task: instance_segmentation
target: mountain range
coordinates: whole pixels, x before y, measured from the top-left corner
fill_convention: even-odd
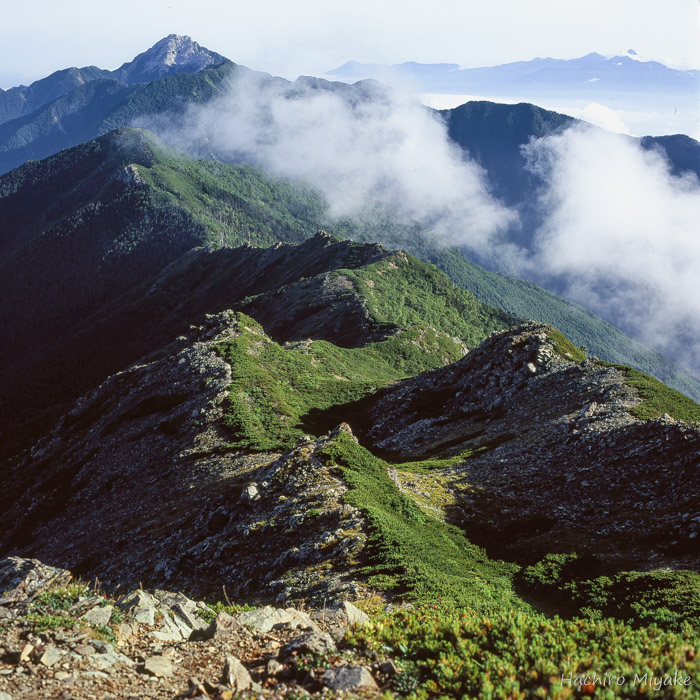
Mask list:
[[[631,50],[622,56],[606,57],[594,52],[577,59],[538,58],[489,67],[465,68],[450,63],[426,64],[411,62],[391,65],[369,64],[350,61],[328,72],[335,79],[353,81],[371,78],[398,85],[409,86],[417,92],[509,96],[533,99],[534,95],[576,96],[593,100],[604,101],[607,96],[621,101],[636,100],[645,95],[660,95],[671,96],[689,104],[697,100],[700,89],[700,70],[677,70],[655,61],[642,61],[635,51]]]
[[[182,120],[188,107],[227,92],[232,76],[254,73],[177,37],[170,37],[119,70],[121,79],[96,77],[1,127],[5,134],[41,154],[0,176],[0,472],[0,694],[16,698],[73,696],[226,697],[244,693],[292,698],[341,690],[351,697],[392,697],[577,697],[591,694],[587,681],[565,688],[560,674],[681,672],[695,694],[698,686],[700,580],[698,573],[700,416],[699,378],[584,309],[530,282],[489,271],[386,208],[366,217],[338,218],[319,190],[245,162],[220,162],[215,144],[201,140],[195,158],[131,122],[148,118],[153,128]],[[531,138],[559,133],[571,120],[531,105],[506,106],[480,102],[441,114],[450,137],[487,172],[500,198],[536,219],[537,176],[523,167],[521,146]],[[363,106],[384,92],[374,82],[350,86],[304,77],[291,92],[334,93]],[[696,142],[676,137],[641,145],[664,150],[677,172],[698,172]],[[254,81],[287,90],[288,81],[258,74]],[[638,686],[629,684],[622,696],[638,697]]]
[[[6,171],[30,159],[44,158],[60,150],[88,141],[119,127],[137,123],[161,133],[167,139],[195,106],[212,103],[229,93],[233,82],[254,81],[258,89],[287,90],[292,100],[295,94],[324,93],[340,96],[349,103],[380,98],[382,87],[364,82],[353,86],[304,77],[293,83],[237,65],[197,45],[186,37],[170,36],[113,73],[127,80],[129,76],[156,77],[149,82],[129,84],[113,77],[88,80],[74,88],[71,81],[58,80],[52,89],[43,90],[41,81],[27,89],[37,94],[30,106],[55,98],[29,113],[0,125],[0,171]],[[543,187],[542,175],[530,169],[522,148],[534,139],[555,135],[578,123],[568,117],[530,105],[502,105],[486,102],[473,102],[440,113],[452,141],[485,171],[492,195],[517,212],[519,223],[506,233],[510,242],[529,252],[546,212],[538,200]],[[580,310],[568,303],[566,313],[551,295],[546,302],[534,286],[491,276],[488,284],[483,283],[483,270],[466,275],[459,270],[468,264],[460,252],[450,252],[430,243],[429,237],[391,224],[376,234],[388,245],[404,247],[423,258],[444,268],[459,284],[464,285],[487,303],[499,305],[515,315],[558,324],[580,344],[588,342],[594,352],[612,361],[628,362],[653,373],[694,396],[700,396],[693,387],[696,380],[681,379],[678,369],[659,370],[660,359],[646,360],[647,350],[630,346],[631,342],[611,328],[604,335],[617,335],[615,341],[603,341],[600,333],[591,331]],[[700,174],[700,144],[685,135],[646,137],[637,141],[645,150],[663,153],[674,175]],[[513,270],[498,254],[470,251],[471,259],[497,272],[512,274]],[[198,145],[189,144],[196,154],[220,159],[228,157],[207,140]],[[543,277],[540,281],[559,294],[566,291],[565,279]],[[609,308],[605,318],[617,326],[626,321]],[[521,286],[518,296],[495,290],[503,287]],[[354,235],[361,235],[362,225],[353,224]],[[329,228],[328,216],[316,224]],[[72,75],[78,68],[53,75]]]

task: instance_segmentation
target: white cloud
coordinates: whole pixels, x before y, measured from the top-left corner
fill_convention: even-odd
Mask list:
[[[570,115],[583,120],[613,133],[626,134],[630,134],[629,129],[621,117],[619,113],[599,103],[591,103],[583,109],[579,110],[569,110]]]
[[[190,112],[186,129],[165,138],[185,146],[205,139],[214,151],[229,158],[254,163],[279,176],[298,178],[324,193],[334,217],[356,216],[377,205],[392,207],[403,220],[420,222],[446,243],[483,247],[514,220],[516,216],[489,195],[481,168],[465,160],[463,152],[449,140],[443,121],[410,97],[370,82],[363,89],[339,86],[334,89],[316,89],[313,82],[271,81],[249,72],[235,81],[226,97]]]
[[[677,177],[672,176],[663,157],[658,152],[645,152],[636,142],[592,129],[579,127],[532,143],[526,149],[532,169],[544,177],[548,188],[541,202],[548,212],[546,222],[536,235],[533,256],[523,266],[532,276],[564,279],[567,286],[567,295],[621,326],[654,347],[680,358],[690,366],[700,367],[700,274],[700,186],[695,176]]]

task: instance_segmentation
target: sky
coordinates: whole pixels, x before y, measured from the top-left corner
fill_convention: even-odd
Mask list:
[[[336,0],[304,0],[293,3],[284,0],[141,0],[100,1],[74,0],[28,0],[4,4],[0,29],[0,87],[27,84],[58,69],[73,66],[95,65],[108,69],[116,68],[170,33],[186,34],[202,45],[246,66],[292,79],[301,74],[321,75],[351,59],[363,62],[396,63],[407,61],[457,63],[464,67],[492,65],[537,57],[574,58],[594,51],[612,56],[634,48],[642,58],[658,60],[678,68],[700,68],[700,3],[696,0],[590,0],[584,3],[568,0],[434,0],[429,3],[406,3],[395,0],[340,2]]]

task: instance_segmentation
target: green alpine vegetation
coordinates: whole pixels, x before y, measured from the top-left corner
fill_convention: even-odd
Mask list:
[[[687,570],[658,570],[643,572],[617,572],[604,575],[594,575],[599,565],[593,558],[571,554],[550,554],[536,564],[525,568],[519,576],[521,591],[545,609],[567,615],[598,619],[612,617],[628,621],[637,626],[657,625],[662,628],[679,631],[686,626],[697,626],[700,619],[700,573]]]
[[[636,629],[621,621],[552,618],[516,611],[487,614],[470,609],[454,610],[432,605],[381,616],[347,634],[346,640],[361,655],[371,660],[392,657],[402,670],[393,687],[398,695],[421,700],[429,698],[499,698],[504,699],[555,698],[561,700],[592,696],[605,699],[646,697],[684,698],[700,696],[700,657],[697,653],[700,638],[690,627],[676,634],[653,626]],[[673,685],[667,679],[681,679]]]
[[[637,417],[644,420],[649,420],[667,414],[676,419],[691,422],[700,422],[700,405],[686,396],[664,384],[656,379],[635,369],[622,365],[611,365],[605,362],[600,363],[605,366],[614,366],[624,372],[626,383],[635,388],[644,400],[632,409],[632,413]]]
[[[257,322],[242,314],[238,314],[240,335],[218,345],[219,354],[232,366],[233,379],[226,407],[225,424],[231,432],[230,445],[238,449],[265,451],[291,448],[306,432],[318,430],[308,415],[312,410],[325,412],[334,407],[355,402],[390,383],[457,360],[464,354],[463,344],[426,326],[414,326],[380,342],[371,343],[360,348],[342,348],[325,341],[305,343],[291,343],[285,348],[270,340]]]
[[[469,608],[484,613],[493,612],[504,608],[527,611],[530,607],[515,595],[512,579],[518,569],[516,565],[490,560],[482,550],[469,542],[460,530],[424,513],[411,499],[401,492],[387,474],[386,464],[359,445],[347,433],[341,432],[324,450],[322,458],[335,467],[349,488],[345,501],[361,510],[367,519],[370,532],[369,548],[370,553],[365,572],[371,585],[416,603],[439,602],[443,609]]]

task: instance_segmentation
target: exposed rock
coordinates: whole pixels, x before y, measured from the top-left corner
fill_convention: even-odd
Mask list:
[[[90,658],[91,664],[101,670],[106,670],[118,664],[124,664],[128,666],[133,666],[134,662],[128,656],[112,650],[105,653],[96,654]]]
[[[326,633],[317,631],[311,631],[294,640],[283,647],[280,654],[282,658],[292,655],[294,653],[309,653],[323,655],[332,652],[336,650],[336,646],[331,636]]]
[[[313,612],[313,619],[336,640],[342,638],[348,628],[356,625],[360,625],[369,621],[369,617],[348,601],[344,601],[336,605]]]
[[[74,652],[82,656],[90,656],[96,653],[96,649],[92,645],[88,644],[82,644],[74,647]]]
[[[39,659],[39,663],[43,664],[45,666],[50,667],[57,663],[66,652],[51,644],[47,646],[47,647],[42,655]]]
[[[292,628],[312,629],[318,630],[317,626],[312,620],[309,615],[293,608],[281,609],[272,608],[270,605],[264,607],[242,612],[236,618],[240,624],[261,633],[269,632],[272,628],[278,625],[288,625]]]
[[[93,608],[83,615],[83,619],[87,622],[94,625],[107,625],[109,622],[114,608],[110,605],[105,606],[98,606]]]
[[[252,687],[253,683],[252,679],[248,671],[237,657],[230,655],[226,657],[222,678],[222,683],[232,688],[236,692],[241,692],[247,690]]]
[[[158,678],[165,678],[173,676],[174,672],[173,666],[170,660],[163,656],[152,656],[145,660],[144,665],[144,670],[145,672]]]
[[[136,621],[144,624],[155,625],[155,614],[157,610],[157,602],[152,595],[142,590],[135,590],[119,603],[119,607],[130,615]]]
[[[224,611],[220,611],[217,615],[215,619],[209,626],[204,629],[197,629],[191,633],[190,637],[191,641],[215,639],[235,635],[241,626],[238,620]]]
[[[377,691],[378,687],[374,679],[368,669],[364,667],[350,666],[339,666],[341,667],[327,669],[323,675],[323,684],[334,690],[347,692],[363,690],[372,691]]]
[[[190,630],[207,629],[207,623],[200,617],[196,613],[198,608],[198,604],[183,594],[156,590],[154,595],[159,602],[161,608],[167,608],[176,619],[182,621]]]
[[[44,564],[36,559],[27,559],[13,556],[0,559],[0,591],[4,599],[13,600],[30,600],[53,585],[65,584],[72,578],[69,571]]]

